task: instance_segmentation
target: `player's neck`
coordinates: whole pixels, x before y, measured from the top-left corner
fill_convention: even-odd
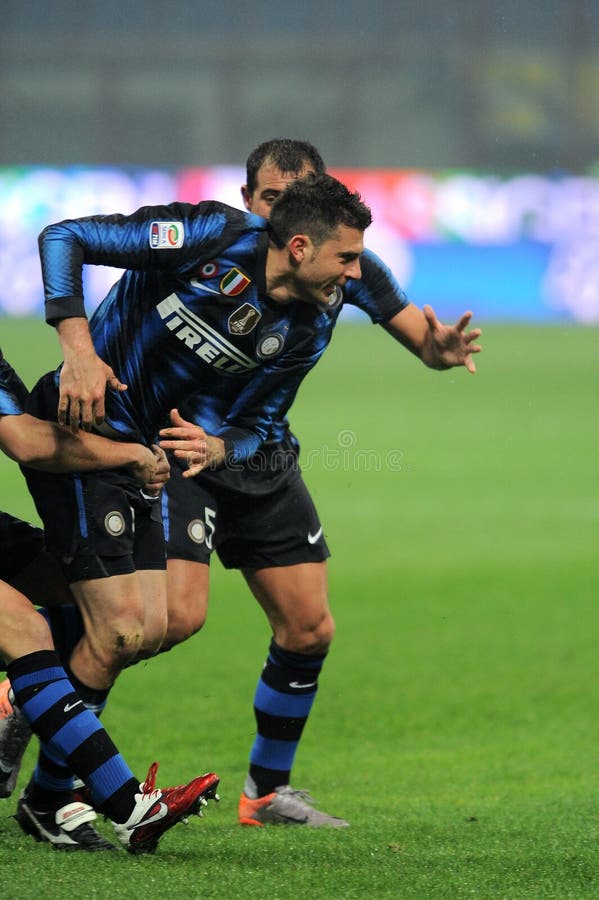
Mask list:
[[[276,302],[284,305],[295,301],[298,297],[296,278],[287,248],[278,249],[270,246],[266,257],[265,276],[266,290],[269,297]]]

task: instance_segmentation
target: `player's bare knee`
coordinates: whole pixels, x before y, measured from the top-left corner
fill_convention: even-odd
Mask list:
[[[25,620],[22,624],[27,634],[27,638],[35,645],[42,647],[51,646],[53,641],[49,628],[45,619],[31,608],[31,614],[26,616]]]
[[[93,636],[87,636],[83,639],[87,646],[88,653],[93,659],[96,666],[112,679],[116,678],[122,669],[139,656],[143,643],[143,633],[142,629],[134,630],[117,629],[111,635],[100,638]]]
[[[275,638],[279,644],[290,651],[312,655],[321,655],[326,654],[333,640],[335,632],[335,622],[330,613],[326,611],[316,620],[305,620],[300,622],[288,623],[284,626],[275,629]]]
[[[331,615],[328,614],[321,619],[316,628],[311,633],[311,648],[305,652],[316,654],[325,654],[331,646],[335,633],[335,622]]]
[[[186,640],[201,630],[207,620],[207,597],[197,595],[197,591],[194,589],[190,592],[185,593],[179,592],[170,592],[168,599],[168,612],[166,633],[163,646],[171,647]]]
[[[140,653],[145,658],[152,656],[159,651],[165,640],[167,632],[167,621],[166,608],[158,614],[151,617],[144,622],[143,638]]]
[[[206,620],[206,613],[197,609],[189,610],[178,610],[169,610],[167,627],[163,647],[173,647],[177,644],[181,644],[204,627]]]

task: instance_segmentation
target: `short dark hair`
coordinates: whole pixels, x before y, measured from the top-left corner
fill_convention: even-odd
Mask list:
[[[328,174],[320,174],[301,179],[291,183],[274,201],[269,220],[269,229],[271,238],[278,247],[283,247],[294,234],[306,233],[317,247],[331,236],[338,226],[343,225],[363,231],[371,224],[372,218],[370,209],[365,205],[357,192],[353,193],[342,183]]]
[[[325,174],[325,164],[319,152],[313,144],[303,140],[283,138],[276,138],[262,143],[249,154],[246,164],[246,186],[251,195],[255,190],[257,172],[267,161],[277,167],[285,174],[299,174],[307,166],[312,168],[315,174]]]

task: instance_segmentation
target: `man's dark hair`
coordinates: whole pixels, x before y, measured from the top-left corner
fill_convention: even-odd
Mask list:
[[[255,190],[257,172],[265,162],[275,165],[284,174],[298,174],[306,167],[312,168],[315,174],[325,174],[325,164],[319,152],[311,143],[301,140],[282,138],[276,138],[262,143],[251,152],[247,159],[246,166],[246,186],[251,195]]]
[[[294,234],[306,233],[317,247],[332,235],[339,226],[343,225],[363,231],[371,224],[372,218],[370,209],[363,203],[359,194],[351,192],[344,184],[327,174],[321,174],[294,181],[274,200],[269,220],[269,229],[271,238],[278,247],[283,247]]]

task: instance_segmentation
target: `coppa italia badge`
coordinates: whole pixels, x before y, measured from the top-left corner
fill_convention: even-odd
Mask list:
[[[182,222],[162,222],[154,221],[150,224],[149,241],[151,249],[163,250],[166,249],[177,249],[182,247],[184,242],[184,226]]]
[[[220,290],[225,294],[229,296],[236,296],[242,292],[251,282],[249,278],[241,272],[235,266],[222,277],[220,284]]]

